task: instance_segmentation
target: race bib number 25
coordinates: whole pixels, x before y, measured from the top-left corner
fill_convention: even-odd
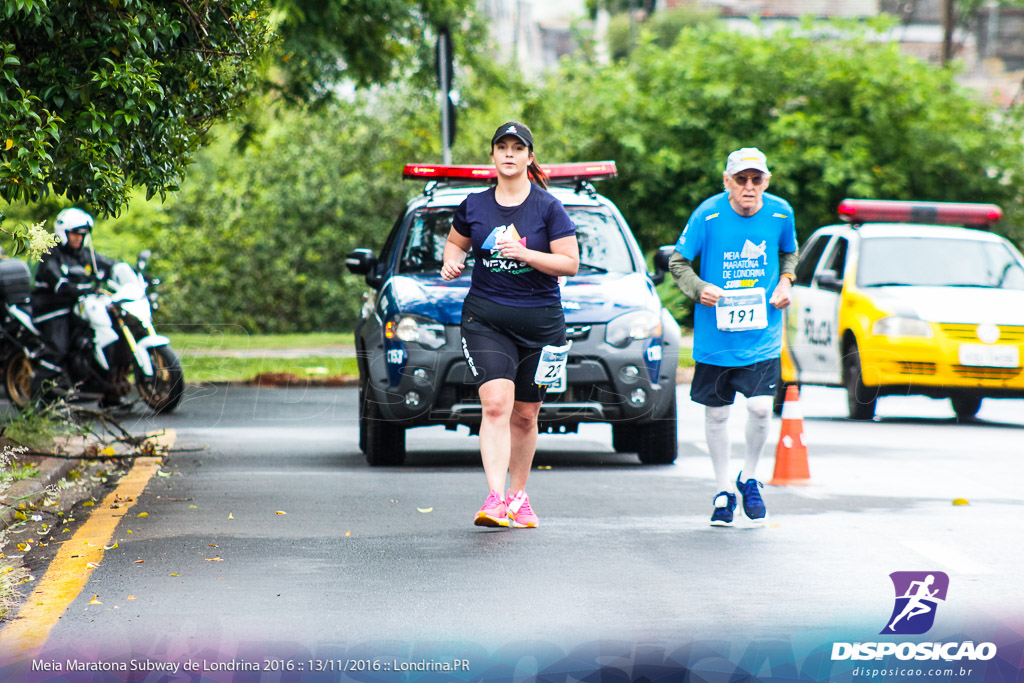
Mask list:
[[[746,288],[741,290],[726,292],[719,300],[716,306],[716,318],[718,330],[729,332],[762,329],[767,328],[767,316],[766,293],[764,288]]]

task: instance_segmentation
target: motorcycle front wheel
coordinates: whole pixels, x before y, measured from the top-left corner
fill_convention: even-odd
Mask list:
[[[183,371],[179,360],[169,346],[159,346],[147,349],[153,369],[153,376],[147,377],[137,368],[135,372],[136,385],[143,400],[157,414],[172,412],[180,402],[184,387]]]
[[[6,391],[11,403],[20,409],[24,409],[30,405],[32,398],[32,380],[34,373],[32,362],[23,353],[13,353],[7,360],[4,369]]]

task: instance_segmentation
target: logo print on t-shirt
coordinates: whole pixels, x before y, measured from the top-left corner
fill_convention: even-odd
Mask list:
[[[756,245],[748,239],[744,243],[740,251],[727,251],[723,253],[722,262],[722,278],[725,282],[724,289],[752,287],[756,286],[758,280],[766,276],[767,254],[766,240]]]
[[[499,237],[505,236],[518,241],[525,246],[526,244],[526,239],[520,236],[513,223],[508,225],[495,227],[484,241],[482,245],[482,249],[494,250],[496,242]],[[493,257],[498,258],[496,254]]]
[[[766,241],[763,239],[759,245],[753,244],[750,240],[745,240],[741,253],[741,257],[747,259],[756,259],[763,256],[765,265],[767,265],[766,246]]]
[[[495,251],[497,239],[503,235],[518,241],[525,246],[526,238],[520,236],[513,223],[508,225],[495,227],[483,242],[481,248],[491,251],[491,258],[481,258],[481,263],[492,272],[499,272],[511,274],[519,274],[532,271],[532,267],[516,259],[507,258],[502,256]]]

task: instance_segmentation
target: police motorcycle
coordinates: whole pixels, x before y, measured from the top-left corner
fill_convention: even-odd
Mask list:
[[[180,402],[184,387],[183,369],[167,338],[157,334],[152,321],[155,293],[146,294],[150,281],[143,275],[149,255],[148,250],[141,253],[136,270],[126,262],[115,263],[107,279],[77,301],[72,310],[76,322],[68,355],[62,371],[64,381],[81,399],[93,394],[127,396],[131,391],[133,381],[144,403],[156,413],[172,412]],[[11,402],[24,409],[32,402],[32,377],[39,365],[42,343],[30,317],[27,321],[14,309],[10,335],[5,318],[4,338],[25,339],[25,344],[6,344],[2,353],[6,389]],[[20,261],[11,259],[0,264],[0,283],[3,264]],[[5,312],[10,309],[5,297]]]
[[[118,396],[126,396],[131,390],[130,375],[142,399],[155,413],[172,412],[180,402],[184,387],[183,371],[179,360],[171,348],[169,339],[156,333],[152,319],[153,301],[147,294],[148,283],[143,274],[146,259],[140,258],[137,271],[127,263],[120,262],[114,265],[110,276],[97,291],[81,297],[73,309],[73,315],[87,323],[90,334],[75,336],[67,370],[73,380],[103,392],[109,392],[112,386]]]

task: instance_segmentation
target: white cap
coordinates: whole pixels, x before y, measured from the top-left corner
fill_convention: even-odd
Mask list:
[[[726,167],[726,173],[730,175],[734,175],[744,170],[751,169],[757,170],[766,174],[770,173],[768,169],[766,157],[758,148],[742,148],[729,154]]]

